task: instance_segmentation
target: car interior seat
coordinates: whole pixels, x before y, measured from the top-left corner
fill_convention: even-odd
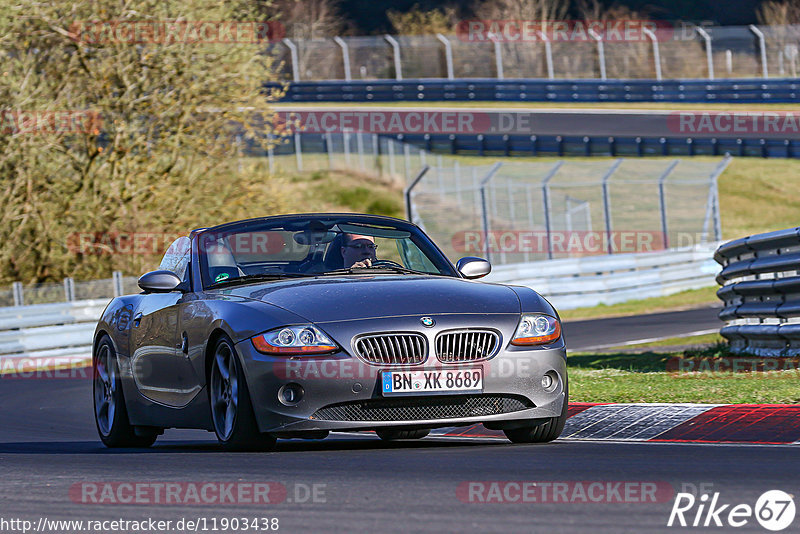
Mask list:
[[[343,242],[343,234],[338,234],[330,243],[326,251],[323,262],[327,270],[331,270],[344,268],[344,260],[342,256],[341,249]]]

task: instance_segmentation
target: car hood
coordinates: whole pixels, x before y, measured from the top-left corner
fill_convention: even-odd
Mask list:
[[[297,280],[286,280],[228,288],[220,292],[275,305],[318,323],[371,318],[413,315],[461,314],[467,313],[484,314],[499,314],[520,313],[520,302],[516,294],[510,287],[442,276],[376,275],[359,275],[359,276],[325,277]]]

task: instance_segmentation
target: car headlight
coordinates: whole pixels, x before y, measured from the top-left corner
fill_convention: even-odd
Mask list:
[[[256,350],[265,354],[294,355],[304,355],[323,354],[336,351],[339,347],[324,333],[313,325],[304,325],[283,327],[259,335],[252,338],[252,342]]]
[[[524,346],[545,344],[557,340],[561,334],[561,327],[559,321],[555,318],[551,316],[542,314],[523,314],[513,338],[510,344]]]

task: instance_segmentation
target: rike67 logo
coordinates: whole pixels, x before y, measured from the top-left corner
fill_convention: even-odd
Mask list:
[[[795,518],[796,512],[795,504],[792,496],[780,490],[770,490],[760,495],[753,506],[745,503],[735,504],[720,502],[720,493],[716,492],[710,497],[706,492],[698,497],[690,493],[677,493],[668,521],[666,526],[717,527],[739,528],[745,526],[754,518],[764,528],[771,531],[782,531],[791,525]]]

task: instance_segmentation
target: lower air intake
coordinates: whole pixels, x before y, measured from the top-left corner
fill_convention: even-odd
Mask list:
[[[312,419],[331,421],[401,421],[455,419],[502,414],[525,410],[535,406],[524,397],[503,395],[470,395],[468,396],[450,396],[420,397],[400,399],[379,399],[342,403],[327,406],[319,410],[313,415]]]

